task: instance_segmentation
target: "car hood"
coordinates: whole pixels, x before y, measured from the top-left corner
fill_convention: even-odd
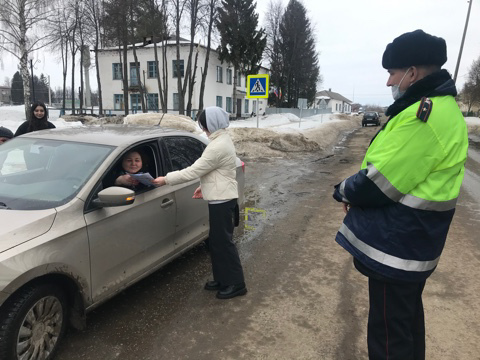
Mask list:
[[[47,232],[51,227],[56,215],[56,209],[48,209],[46,210],[37,210],[33,211],[19,210],[0,210],[0,253],[43,234]]]

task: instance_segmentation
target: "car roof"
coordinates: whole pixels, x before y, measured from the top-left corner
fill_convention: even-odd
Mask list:
[[[120,146],[139,141],[166,136],[172,136],[176,135],[191,136],[199,139],[199,136],[187,131],[158,126],[121,125],[105,125],[103,126],[87,126],[51,129],[33,132],[22,135],[22,137],[77,142],[115,146]]]

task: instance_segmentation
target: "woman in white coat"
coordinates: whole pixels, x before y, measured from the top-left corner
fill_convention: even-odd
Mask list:
[[[158,177],[153,182],[157,187],[167,184],[174,185],[200,178],[200,187],[195,190],[193,197],[199,199],[203,198],[208,201],[210,230],[209,235],[209,244],[214,281],[208,281],[205,285],[205,289],[217,291],[216,297],[223,300],[246,294],[247,290],[245,285],[243,271],[237,249],[233,241],[234,219],[238,195],[238,187],[236,179],[236,154],[233,142],[225,129],[229,126],[229,114],[219,107],[208,107],[199,115],[198,120],[200,126],[208,136],[210,142],[199,159],[189,167],[182,170],[171,172],[164,177]]]

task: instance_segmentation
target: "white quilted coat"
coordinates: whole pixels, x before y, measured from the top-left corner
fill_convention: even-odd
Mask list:
[[[228,200],[238,198],[238,187],[236,179],[236,154],[234,145],[229,135],[225,129],[219,129],[209,136],[210,142],[205,149],[201,157],[193,164],[189,167],[182,170],[171,172],[167,174],[165,179],[167,184],[174,185],[186,182],[200,178],[202,193],[204,199],[209,201],[220,200]]]

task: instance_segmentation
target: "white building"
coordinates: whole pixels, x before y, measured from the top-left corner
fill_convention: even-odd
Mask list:
[[[315,97],[314,108],[319,108],[319,109],[323,108],[330,109],[332,113],[351,113],[351,106],[352,102],[348,99],[340,94],[333,92],[329,89],[328,91],[324,90],[317,93]]]
[[[220,106],[229,113],[233,113],[233,67],[227,63],[222,64],[218,58],[218,53],[212,49],[210,55],[204,94],[204,107],[213,106]],[[124,109],[122,75],[123,71],[118,48],[110,48],[99,50],[99,65],[102,88],[102,99],[104,111]],[[147,108],[151,111],[157,111],[161,109],[156,71],[160,72],[161,79],[163,74],[161,57],[162,51],[161,41],[157,46],[159,62],[159,69],[156,65],[153,44],[149,43],[136,44],[136,52],[140,69],[141,79],[145,94]],[[167,107],[169,113],[178,113],[178,92],[176,66],[177,57],[175,41],[168,41],[165,45],[166,51],[168,78],[168,92]],[[129,72],[129,110],[141,110],[141,102],[136,67],[131,46],[128,50]],[[249,116],[256,108],[256,100],[246,98],[246,75],[237,76],[237,116]],[[192,100],[192,111],[198,110],[201,80],[207,48],[196,44],[192,59],[192,73],[196,52],[198,52],[197,68]],[[180,72],[182,77],[187,66],[189,51],[189,42],[183,40],[180,45]],[[261,99],[259,103],[260,111],[265,111],[267,99]],[[188,89],[185,98],[185,109],[188,101]],[[262,68],[260,73],[266,73],[266,69]]]

